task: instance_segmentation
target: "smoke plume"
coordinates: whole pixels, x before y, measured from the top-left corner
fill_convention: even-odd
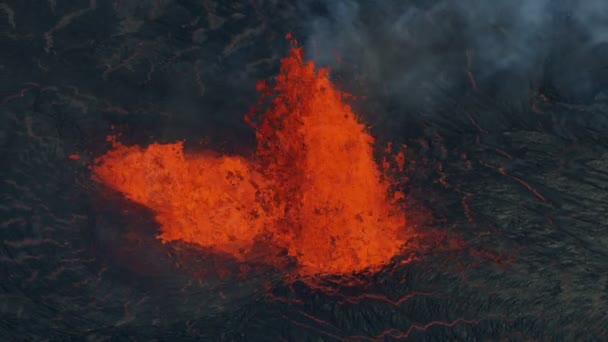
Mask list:
[[[605,85],[608,50],[608,2],[599,0],[585,1],[557,0],[436,1],[398,0],[376,1],[332,0],[301,3],[303,13],[308,13],[306,49],[310,58],[339,72],[347,69],[362,78],[375,97],[390,99],[383,101],[414,112],[433,108],[441,99],[438,93],[448,96],[460,96],[466,93],[476,93],[500,101],[519,105],[528,101],[530,92],[545,87],[557,99],[571,103],[590,103]]]

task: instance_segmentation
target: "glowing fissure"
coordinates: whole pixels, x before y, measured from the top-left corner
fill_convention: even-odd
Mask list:
[[[126,146],[112,139],[113,148],[97,159],[93,171],[98,180],[121,192],[129,199],[152,209],[160,226],[159,238],[166,242],[179,240],[207,246],[245,261],[255,241],[265,241],[284,249],[297,260],[299,273],[304,275],[353,272],[385,264],[399,251],[407,236],[405,215],[396,202],[403,194],[390,194],[388,177],[382,175],[373,158],[372,138],[343,99],[345,95],[334,88],[328,77],[328,69],[316,70],[313,62],[304,62],[302,49],[294,43],[286,59],[281,60],[281,69],[272,86],[258,83],[262,103],[267,103],[266,110],[253,111],[245,118],[256,128],[257,146],[255,155],[251,158],[215,155],[211,153],[185,154],[182,143],[168,144],[152,144],[147,147]]]

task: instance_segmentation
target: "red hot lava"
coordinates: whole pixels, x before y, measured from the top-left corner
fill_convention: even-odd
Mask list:
[[[245,260],[255,241],[264,236],[269,242],[286,250],[298,263],[298,273],[304,275],[349,273],[383,265],[399,252],[409,234],[404,213],[396,203],[404,194],[391,192],[389,177],[381,173],[373,157],[373,139],[344,100],[345,95],[335,88],[329,80],[328,69],[316,69],[313,63],[304,61],[302,48],[294,42],[288,56],[281,61],[281,69],[272,86],[258,83],[262,103],[268,104],[262,112],[253,111],[246,119],[256,128],[257,146],[255,155],[250,158],[184,152],[182,143],[168,144],[155,143],[145,147],[123,145],[111,138],[113,148],[97,159],[93,170],[97,179],[122,193],[128,198],[153,210],[160,227],[158,238],[165,242],[179,240],[197,244],[230,254],[240,260]]]

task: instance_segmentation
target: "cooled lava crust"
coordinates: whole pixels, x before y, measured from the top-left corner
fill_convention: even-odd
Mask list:
[[[569,8],[562,2],[514,13],[515,5],[484,7],[471,0],[452,5],[446,2],[388,1],[382,5],[355,1],[82,1],[10,1],[0,5],[0,196],[0,340],[55,340],[356,341],[601,340],[608,335],[608,193],[607,46],[595,29],[605,8]],[[169,146],[175,161],[191,157],[236,177],[216,184],[269,184],[269,198],[256,197],[257,189],[249,188],[227,208],[228,216],[213,216],[218,206],[198,203],[197,193],[156,186],[152,202],[125,187],[160,175],[143,170],[125,183],[113,183],[99,168],[105,156],[121,148],[143,154],[151,146]],[[308,131],[297,116],[286,126],[276,104],[257,100],[277,98],[282,62],[294,49],[288,31],[302,44],[297,66],[330,67],[328,74],[307,74],[310,79],[324,76],[339,102],[320,103],[308,118],[317,124],[325,119],[312,115],[340,103],[345,120],[336,128]],[[331,150],[335,141],[351,147],[352,156]],[[295,135],[290,144],[263,146],[264,136],[275,142]],[[208,230],[205,220],[214,221],[216,238],[201,238]],[[302,101],[289,96],[284,102],[296,109]],[[327,198],[326,204],[302,202],[308,198]],[[339,132],[357,133],[342,141]],[[335,188],[314,179],[335,181]],[[299,146],[304,140],[309,148],[302,154]],[[331,231],[333,239],[316,234]],[[223,225],[228,217],[237,224]]]

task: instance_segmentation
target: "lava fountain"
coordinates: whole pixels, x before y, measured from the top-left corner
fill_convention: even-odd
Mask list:
[[[112,149],[95,160],[93,171],[95,179],[122,193],[128,198],[153,210],[160,227],[158,238],[165,242],[179,240],[211,248],[231,255],[240,260],[246,260],[255,242],[265,241],[281,248],[297,261],[299,275],[351,273],[383,265],[399,252],[409,234],[404,213],[396,202],[404,195],[390,190],[391,178],[381,172],[373,157],[373,139],[344,100],[346,95],[335,88],[329,80],[329,69],[317,69],[313,63],[304,61],[302,48],[294,40],[287,57],[281,60],[280,72],[271,85],[259,81],[260,108],[252,110],[245,118],[256,130],[257,145],[254,156],[246,157],[217,155],[211,152],[185,153],[182,143],[166,144],[155,143],[146,147],[125,146],[111,136]]]

